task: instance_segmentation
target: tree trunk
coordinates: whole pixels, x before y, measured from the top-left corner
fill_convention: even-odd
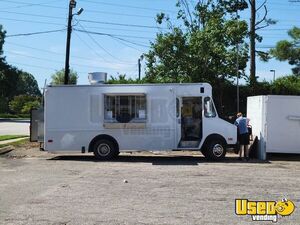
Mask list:
[[[250,78],[250,85],[251,87],[255,86],[256,80],[256,61],[255,48],[256,50],[255,43],[256,45],[255,40],[256,32],[255,28],[256,18],[256,0],[251,0],[251,10],[250,29]]]

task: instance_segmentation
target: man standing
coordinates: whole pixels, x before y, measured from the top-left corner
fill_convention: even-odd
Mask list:
[[[238,138],[240,150],[239,155],[239,160],[242,160],[242,149],[244,145],[244,156],[248,162],[249,160],[249,152],[248,148],[249,142],[249,134],[247,126],[249,121],[250,120],[245,117],[243,117],[243,115],[240,111],[237,115],[237,118],[234,124],[238,127]]]

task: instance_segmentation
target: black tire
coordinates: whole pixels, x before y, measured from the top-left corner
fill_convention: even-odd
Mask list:
[[[219,161],[224,159],[226,154],[226,143],[220,138],[216,139],[209,140],[205,146],[205,148],[202,152],[203,154],[208,160]]]
[[[208,157],[206,149],[206,146],[205,148],[201,150],[201,152],[204,156],[206,159]]]
[[[103,139],[102,139],[94,142],[93,147],[92,145],[93,152],[96,158],[100,160],[109,160],[114,158],[118,155],[118,151],[114,143],[109,140]]]
[[[120,153],[118,150],[116,151],[115,152],[114,157],[118,157]]]

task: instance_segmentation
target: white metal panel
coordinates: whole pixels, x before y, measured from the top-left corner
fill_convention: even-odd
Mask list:
[[[45,149],[49,151],[80,151],[82,147],[88,148],[89,143],[94,137],[100,134],[107,134],[113,136],[117,141],[121,150],[164,150],[177,148],[178,143],[176,133],[177,120],[176,115],[176,96],[211,96],[211,86],[208,84],[166,84],[160,85],[154,84],[146,85],[97,85],[89,86],[85,85],[79,86],[66,86],[48,87],[45,93]],[[103,127],[104,121],[104,94],[124,94],[128,93],[133,94],[145,94],[147,99],[147,113],[151,113],[147,118],[145,128],[141,129],[107,129]],[[203,134],[222,132],[219,133],[225,137],[233,135],[235,127],[216,117],[216,123]],[[204,93],[201,93],[201,87],[204,88]],[[233,138],[232,142],[236,141]]]
[[[300,118],[300,96],[268,96],[267,107],[267,152],[280,153],[300,153],[300,120],[296,118]]]
[[[201,146],[205,140],[207,136],[209,136],[211,134],[219,134],[224,137],[227,143],[227,144],[231,145],[236,144],[237,140],[237,130],[236,126],[224,120],[219,118],[220,117],[206,118],[204,115],[203,120],[203,136],[202,141],[200,145]]]
[[[252,126],[253,134],[258,136],[259,140],[259,150],[260,156],[263,160],[265,157],[265,153],[300,153],[300,96],[282,96],[270,95],[268,96],[260,96],[248,97],[247,102],[247,117],[250,118],[250,123]]]
[[[257,136],[259,141],[258,152],[259,159],[265,160],[266,158],[266,111],[265,113],[266,108],[265,106],[267,97],[265,96],[253,96],[247,98],[247,116],[250,120],[250,125],[252,126],[252,130],[253,136]]]

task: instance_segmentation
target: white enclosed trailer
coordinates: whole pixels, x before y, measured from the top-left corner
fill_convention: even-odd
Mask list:
[[[247,98],[247,116],[250,120],[250,125],[251,123],[253,135],[257,136],[259,140],[259,150],[260,158],[265,159],[266,157],[266,153],[300,153],[300,96],[289,96],[270,95],[266,96],[255,96]]]
[[[211,85],[204,83],[196,84],[145,84],[123,85],[102,84],[98,85],[82,85],[50,86],[46,87],[44,97],[44,150],[51,152],[94,152],[95,156],[102,159],[109,159],[123,151],[137,151],[146,150],[150,151],[169,150],[201,150],[206,157],[213,159],[220,159],[224,157],[228,146],[236,144],[237,138],[237,130],[235,126],[219,118],[212,100],[212,90]]]

